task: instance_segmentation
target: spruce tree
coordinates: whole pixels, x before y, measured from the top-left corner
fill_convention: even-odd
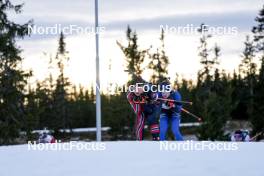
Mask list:
[[[26,131],[27,139],[28,141],[32,141],[34,138],[34,134],[32,134],[32,131],[36,129],[38,129],[37,128],[39,124],[40,115],[43,109],[39,108],[37,98],[36,91],[29,87],[28,92],[25,99],[26,104],[25,111],[25,119],[23,127],[23,130]]]
[[[216,44],[212,48],[208,45],[208,41],[212,36],[208,33],[208,29],[202,24],[199,30],[201,34],[200,42],[200,46],[198,47],[199,55],[201,59],[200,63],[203,67],[198,74],[197,86],[194,91],[195,95],[195,108],[199,114],[203,119],[203,124],[199,127],[198,132],[198,138],[202,140],[224,140],[224,127],[226,122],[229,118],[231,98],[232,89],[230,87],[223,83],[223,77],[220,73],[217,67],[219,63],[219,59],[221,48]]]
[[[150,55],[150,58],[151,60],[148,66],[153,72],[152,76],[151,74],[151,79],[150,81],[155,84],[156,84],[165,80],[168,76],[168,68],[169,61],[168,57],[165,52],[165,47],[164,38],[165,40],[164,30],[162,30],[161,33],[160,41],[161,43],[161,47],[157,49],[157,50],[155,53]]]
[[[256,47],[257,52],[260,54],[261,68],[260,66],[259,74],[257,78],[257,84],[255,87],[254,109],[254,114],[252,118],[251,117],[251,122],[253,126],[253,133],[257,133],[263,131],[264,129],[264,106],[263,102],[264,98],[264,4],[262,8],[259,12],[259,13],[255,19],[255,20],[257,24],[252,28],[252,32],[254,36],[254,43]]]
[[[261,65],[258,77],[258,82],[255,88],[254,108],[253,117],[252,115],[251,122],[253,126],[253,134],[259,133],[264,131],[264,106],[263,102],[264,98],[264,58],[261,63]]]
[[[135,31],[133,32],[130,27],[129,25],[126,32],[127,42],[127,46],[122,45],[121,43],[117,41],[117,43],[120,48],[124,54],[126,58],[125,59],[127,64],[126,68],[128,72],[132,79],[133,80],[136,78],[133,76],[139,76],[141,75],[143,71],[142,64],[144,61],[146,54],[148,50],[143,50],[139,49],[138,43],[138,39],[137,34]]]
[[[71,83],[69,82],[69,78],[65,76],[65,67],[68,61],[69,61],[68,52],[66,48],[65,38],[62,32],[60,35],[58,49],[57,54],[55,59],[57,63],[57,66],[59,70],[59,75],[56,81],[56,84],[55,89],[53,93],[53,102],[54,110],[55,114],[53,127],[56,131],[60,128],[64,129],[66,128],[70,128],[69,120],[69,116],[68,115],[67,110],[69,95],[69,91]]]
[[[52,106],[53,105],[52,100],[52,90],[46,85],[46,81],[40,82],[38,80],[36,87],[35,94],[38,110],[40,111],[39,116],[39,123],[37,127],[39,129],[45,129],[43,128],[48,127],[52,126],[53,116],[54,118]]]
[[[198,47],[200,59],[200,62],[203,67],[199,72],[198,75],[198,80],[204,82],[209,82],[212,78],[211,72],[210,71],[212,68],[214,64],[214,62],[210,59],[209,55],[211,51],[211,50],[208,46],[208,41],[212,36],[212,35],[208,33],[208,29],[206,25],[205,24],[201,24],[200,28],[198,30],[201,34],[200,42],[200,46]]]
[[[18,24],[9,20],[7,13],[10,12],[15,12],[15,14],[20,14],[22,10],[22,5],[14,5],[8,0],[0,0],[0,144],[5,143],[9,143],[13,142],[15,138],[19,136],[19,132],[21,128],[22,123],[25,118],[24,105],[25,91],[25,87],[27,83],[27,79],[30,75],[30,73],[23,71],[20,67],[21,63],[23,59],[20,55],[22,50],[16,45],[16,41],[18,38],[22,39],[28,35],[28,26],[32,24],[32,20],[24,24]]]
[[[254,61],[255,53],[255,49],[251,40],[250,42],[250,37],[248,36],[246,36],[246,40],[244,43],[245,47],[243,52],[242,55],[242,61],[240,65],[239,66],[240,73],[242,77],[243,85],[245,85],[239,88],[242,89],[243,93],[241,95],[240,99],[242,104],[244,104],[247,110],[247,117],[251,118],[252,117],[253,109],[254,89],[255,86],[257,81],[256,79],[257,65]]]
[[[256,43],[256,47],[258,51],[262,53],[263,56],[264,54],[264,33],[263,35],[264,29],[264,4],[261,10],[260,10],[258,15],[255,19],[255,20],[257,24],[257,25],[252,28],[252,32],[254,35],[254,42]]]

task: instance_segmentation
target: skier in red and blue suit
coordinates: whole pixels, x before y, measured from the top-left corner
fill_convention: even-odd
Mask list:
[[[127,97],[128,100],[131,106],[136,114],[136,139],[141,141],[144,137],[144,128],[146,120],[150,128],[150,132],[152,136],[152,140],[159,140],[159,133],[160,133],[159,129],[158,116],[159,105],[158,105],[154,103],[147,102],[143,102],[141,101],[146,101],[141,99],[143,94],[145,94],[142,88],[140,86],[136,91],[132,92],[128,92]]]

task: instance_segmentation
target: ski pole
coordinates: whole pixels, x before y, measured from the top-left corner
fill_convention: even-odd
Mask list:
[[[157,100],[159,100],[171,102],[179,103],[192,105],[193,103],[194,102],[186,101],[181,101],[169,99],[161,98],[157,98]]]
[[[253,141],[254,140],[259,136],[263,134],[263,132],[260,132],[258,133],[254,136],[251,138],[250,137],[250,141]]]
[[[181,110],[191,116],[195,118],[200,122],[202,121],[202,118],[199,117],[195,115],[187,110],[183,108]]]
[[[173,103],[187,104],[191,105],[194,103],[187,101],[180,101],[169,99],[159,98],[155,99],[158,101],[158,100],[162,101],[175,102]],[[134,103],[139,104],[144,104],[147,102],[144,100],[142,101],[134,101]]]

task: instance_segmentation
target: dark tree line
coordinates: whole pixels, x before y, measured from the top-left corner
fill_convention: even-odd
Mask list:
[[[24,71],[19,67],[23,59],[20,55],[22,50],[16,45],[16,40],[27,36],[28,25],[32,25],[32,20],[25,24],[17,24],[9,20],[7,16],[7,11],[15,11],[18,15],[21,11],[22,5],[13,5],[9,0],[0,0],[0,107],[0,144],[14,143],[22,131],[26,132],[28,139],[32,139],[32,130],[47,128],[54,131],[55,136],[60,136],[64,129],[69,129],[95,126],[95,102],[94,87],[89,88],[73,85],[65,74],[65,68],[70,59],[66,44],[64,34],[59,36],[57,53],[54,58],[50,57],[50,64],[54,65],[59,73],[57,77],[50,73],[49,77],[42,81],[38,81],[36,85],[29,85],[28,80],[34,73],[30,71]],[[216,44],[210,47],[209,42],[214,36],[208,33],[202,23],[201,28],[206,30],[201,32],[197,58],[200,59],[201,68],[198,72],[196,81],[182,79],[170,80],[175,84],[182,95],[183,99],[193,101],[194,105],[186,108],[198,115],[203,117],[203,124],[197,129],[197,136],[203,140],[225,140],[224,128],[228,119],[250,120],[253,128],[252,135],[264,130],[264,121],[264,31],[264,6],[255,20],[256,24],[252,29],[252,37],[247,36],[244,43],[244,49],[241,53],[241,63],[233,74],[229,74],[219,68],[219,57],[223,57],[221,53],[221,48]],[[169,58],[166,54],[165,33],[161,30],[160,39],[160,46],[156,49],[151,46],[145,49],[139,48],[137,33],[128,27],[126,34],[127,40],[126,44],[117,43],[124,55],[127,63],[126,68],[130,76],[128,83],[133,82],[135,75],[139,76],[147,69],[152,71],[148,81],[157,84],[168,77],[168,70]],[[126,99],[126,93],[116,91],[112,94],[102,94],[102,125],[111,127],[111,139],[133,139],[134,121],[134,115]],[[196,121],[183,113],[182,122]],[[260,57],[260,67],[253,61]]]

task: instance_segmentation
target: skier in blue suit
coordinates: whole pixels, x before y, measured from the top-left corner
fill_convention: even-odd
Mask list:
[[[180,112],[181,114],[182,104],[164,100],[162,100],[161,104],[160,121],[160,140],[162,141],[166,140],[167,131],[170,123],[171,127],[171,129],[174,135],[176,141],[181,141],[183,140],[179,127],[181,117]],[[167,99],[179,101],[181,101],[181,96],[179,92],[175,90],[167,91],[166,92],[164,88],[162,92],[160,92],[159,97],[163,99]],[[170,82],[165,82],[161,84],[163,87],[170,84],[168,83]]]

